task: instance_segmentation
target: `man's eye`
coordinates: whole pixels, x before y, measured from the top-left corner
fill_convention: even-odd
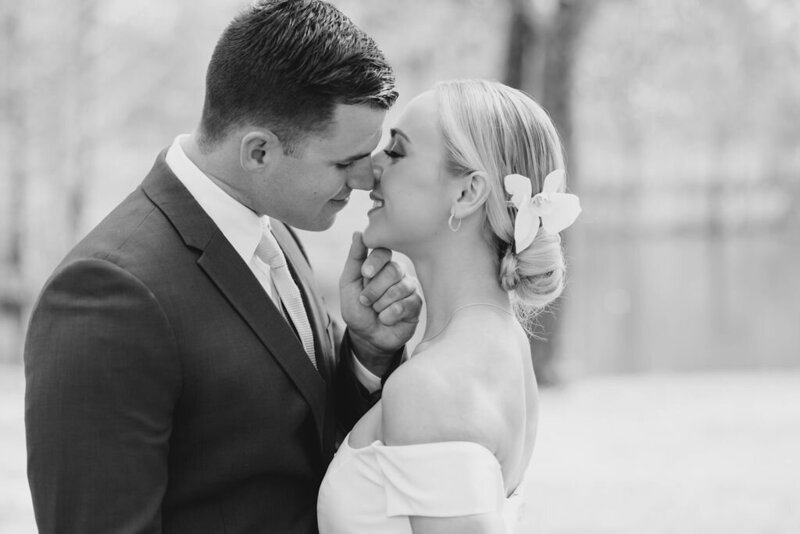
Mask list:
[[[351,168],[355,163],[355,161],[350,161],[352,162],[344,163],[337,163],[336,166],[339,169],[343,170]]]

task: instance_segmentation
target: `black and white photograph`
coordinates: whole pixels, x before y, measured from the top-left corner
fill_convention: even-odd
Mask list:
[[[0,0],[0,534],[800,534],[800,66],[800,2],[783,0]]]

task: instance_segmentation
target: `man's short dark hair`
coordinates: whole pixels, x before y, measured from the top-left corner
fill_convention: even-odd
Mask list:
[[[277,135],[285,152],[291,153],[307,134],[325,132],[337,104],[367,105],[377,109],[389,109],[397,97],[393,70],[373,39],[333,6],[320,0],[264,0],[256,3],[234,19],[223,32],[212,55],[207,71],[205,100],[201,123],[200,146],[209,147],[222,139],[232,127],[249,124],[267,127]]]

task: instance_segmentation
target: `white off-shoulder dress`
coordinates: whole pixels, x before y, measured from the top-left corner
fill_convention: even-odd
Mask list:
[[[500,463],[488,449],[477,443],[464,441],[444,442],[398,446],[387,446],[378,441],[361,448],[352,448],[347,435],[329,467],[321,486],[318,501],[318,517],[320,534],[412,534],[409,516],[451,517],[499,511],[504,519],[509,534],[513,534],[522,510],[524,480],[510,496],[506,496]]]

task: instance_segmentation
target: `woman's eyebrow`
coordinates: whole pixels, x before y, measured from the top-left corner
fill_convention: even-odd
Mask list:
[[[411,143],[411,141],[408,135],[401,130],[397,128],[393,128],[389,130],[392,137],[398,136],[402,137],[407,141],[405,142]]]

